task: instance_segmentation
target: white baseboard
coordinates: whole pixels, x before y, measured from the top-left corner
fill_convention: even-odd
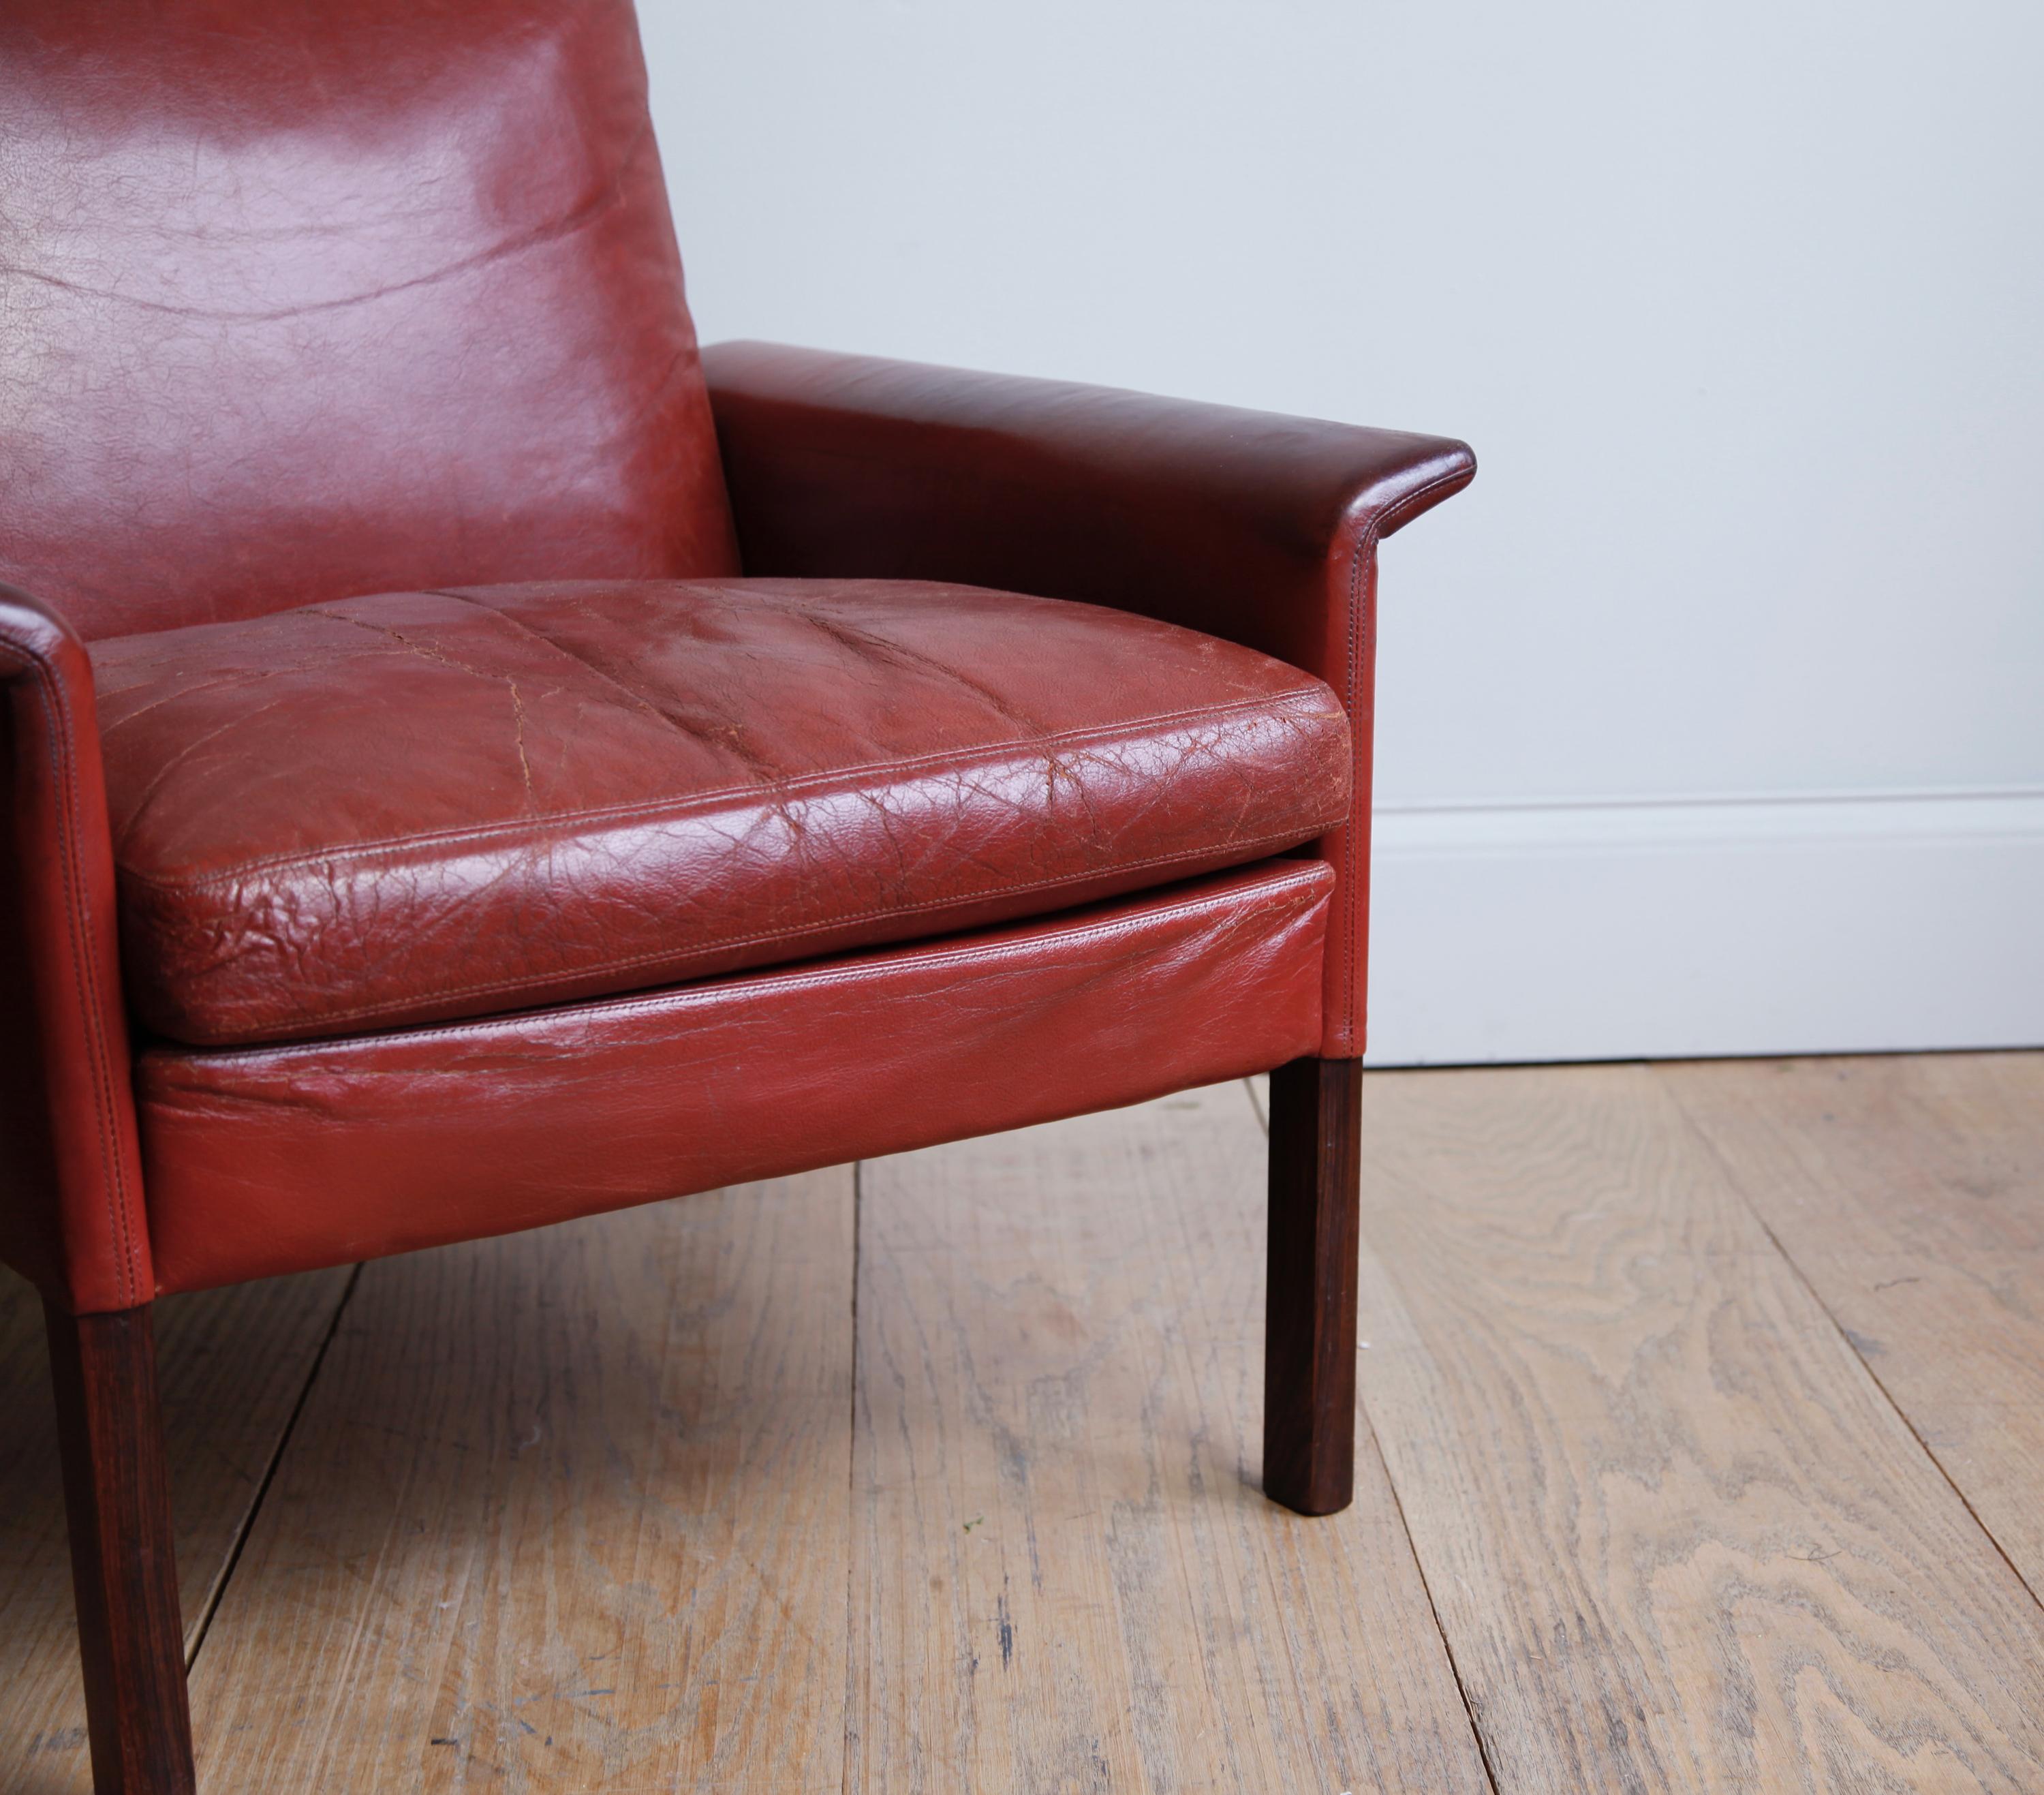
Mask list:
[[[2031,1046],[2044,1044],[2044,789],[1377,809],[1374,875],[1370,1062],[1385,1065]]]

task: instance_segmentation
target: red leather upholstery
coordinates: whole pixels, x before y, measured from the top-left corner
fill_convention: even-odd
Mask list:
[[[1375,546],[1472,476],[1462,444],[1077,387],[750,344],[697,356],[651,130],[630,0],[10,0],[0,25],[0,1255],[74,1311],[117,1310],[232,1264],[269,1265],[257,1175],[317,1205],[295,1223],[335,1255],[409,1237],[382,1191],[468,1232],[782,1163],[780,1130],[813,1159],[1074,1109],[1307,1051],[1362,1051]],[[903,1009],[867,1007],[864,971],[752,998],[737,969],[978,928],[1239,865],[1308,841],[1334,871],[1332,921],[1263,925],[1299,868],[1255,872],[1176,947],[1151,932],[1147,898],[1085,947],[1083,990],[1055,984],[1063,947],[1001,948],[1002,1003],[1046,1006],[1037,1020],[943,1010],[951,944],[883,954],[886,990],[928,974]],[[190,1046],[339,1035],[317,1048],[151,1055],[148,1078],[215,1079],[188,1104],[157,1082],[148,1146],[138,1149],[127,1017]],[[563,1003],[515,1024],[499,1101],[482,1055],[444,1084],[405,1054],[467,1051],[462,1029],[372,1037],[373,1030]],[[730,1074],[637,1017],[696,1030],[713,1010]],[[730,1140],[689,1145],[709,1125],[675,1078],[722,1090]],[[809,1070],[752,1102],[732,1093],[783,1052]],[[641,1143],[614,1172],[590,1139],[598,1124]],[[833,1085],[824,1068],[877,1051],[890,1071]],[[722,978],[613,1009],[599,994]],[[181,1268],[165,1281],[151,1255],[175,1236]],[[932,1036],[874,1042],[905,1014]],[[1028,1050],[980,1053],[974,1028]],[[244,1192],[209,1208],[205,1178]],[[1017,935],[1062,942],[1061,919]]]
[[[1309,840],[1347,813],[1350,749],[1341,709],[1320,682],[1257,653],[1148,619],[1050,599],[930,584],[738,580],[547,585],[391,594],[102,643],[94,648],[130,1001],[154,1031],[196,1044],[306,1036],[528,1007],[1032,914],[1259,857]]]
[[[36,1281],[48,1301],[95,1778],[102,1789],[194,1785],[146,1303],[156,1294],[359,1259],[1082,1112],[1362,1045],[1375,552],[1379,539],[1471,478],[1462,444],[1071,387],[747,344],[714,356],[715,413],[685,306],[629,0],[9,0],[0,10],[0,1258]],[[1275,1087],[1270,1489],[1303,1512],[1347,1501],[1354,1457],[1353,1067]]]
[[[26,594],[0,586],[0,1259],[82,1309],[119,1309],[148,1300],[153,1285],[115,944],[113,880],[89,664],[84,648],[58,618]]]
[[[1325,1055],[1354,1058],[1364,1047],[1376,548],[1380,540],[1469,483],[1476,464],[1466,445],[1449,440],[1180,402],[1097,388],[742,342],[716,347],[705,356],[742,551],[748,572],[951,579],[1114,605],[1251,646],[1324,679],[1348,712],[1355,755],[1352,817],[1319,844],[1341,877],[1327,968]]]
[[[159,1282],[164,1291],[190,1289],[512,1230],[671,1195],[1118,1105],[1279,1063],[1311,1050],[1319,1035],[1320,966],[1332,875],[1322,863],[1295,860],[1246,869],[1100,909],[982,934],[557,1010],[349,1040],[221,1052],[145,1051],[137,1076]]]
[[[627,0],[7,0],[0,21],[0,575],[56,604],[87,640],[405,586],[535,578],[664,577],[736,571],[730,528]]]

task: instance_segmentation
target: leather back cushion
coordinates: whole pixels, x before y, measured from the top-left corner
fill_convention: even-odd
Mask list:
[[[6,0],[0,24],[0,576],[56,602],[88,638],[249,616],[349,594],[547,577],[682,577],[734,572],[737,558],[655,143],[630,0]]]

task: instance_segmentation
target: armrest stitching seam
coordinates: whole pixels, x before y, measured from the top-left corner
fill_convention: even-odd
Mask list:
[[[1432,491],[1466,479],[1466,470],[1458,468],[1428,481],[1398,501],[1375,510],[1356,542],[1348,585],[1348,659],[1343,699],[1353,728],[1354,703],[1361,682],[1362,650],[1366,644],[1362,623],[1363,605],[1359,602],[1366,570],[1372,563],[1385,521],[1401,515]],[[1343,952],[1355,957],[1357,897],[1354,796],[1343,848]],[[1342,1003],[1343,1035],[1352,1044],[1356,1027],[1356,967],[1343,982]],[[1374,715],[1370,747],[1373,778],[1356,796],[1374,806]],[[1358,748],[1365,744],[1359,732],[1354,740]]]
[[[122,1156],[113,1142],[117,1130],[109,1049],[100,1013],[97,959],[83,894],[79,886],[72,833],[79,805],[75,759],[67,749],[75,734],[63,682],[48,659],[25,644],[7,642],[0,648],[16,667],[29,670],[47,694],[43,724],[53,763],[60,769],[64,786],[58,813],[58,856],[65,889],[67,918],[73,942],[72,979],[85,1020],[100,1110],[99,1143],[107,1178],[110,1220],[119,1248],[122,1293],[131,1308],[136,1294],[135,1247],[129,1222],[129,1199]]]

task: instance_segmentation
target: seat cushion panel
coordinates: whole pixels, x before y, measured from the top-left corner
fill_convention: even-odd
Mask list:
[[[94,652],[121,896],[125,978],[137,1015],[158,1034],[202,1046],[315,1036],[556,1003],[1040,913],[1263,856],[1319,835],[1346,813],[1350,763],[1347,722],[1326,686],[1268,658],[1178,628],[1095,607],[971,588],[910,582],[731,580],[553,584],[386,594],[98,644]]]
[[[156,1047],[140,1056],[138,1093],[156,1269],[163,1292],[194,1289],[502,1232],[686,1193],[1106,1108],[1274,1066],[1314,1050],[1320,1039],[1322,959],[1334,873],[1323,862],[1297,859],[1259,865],[1051,919],[593,1004],[337,1041],[211,1051]]]

